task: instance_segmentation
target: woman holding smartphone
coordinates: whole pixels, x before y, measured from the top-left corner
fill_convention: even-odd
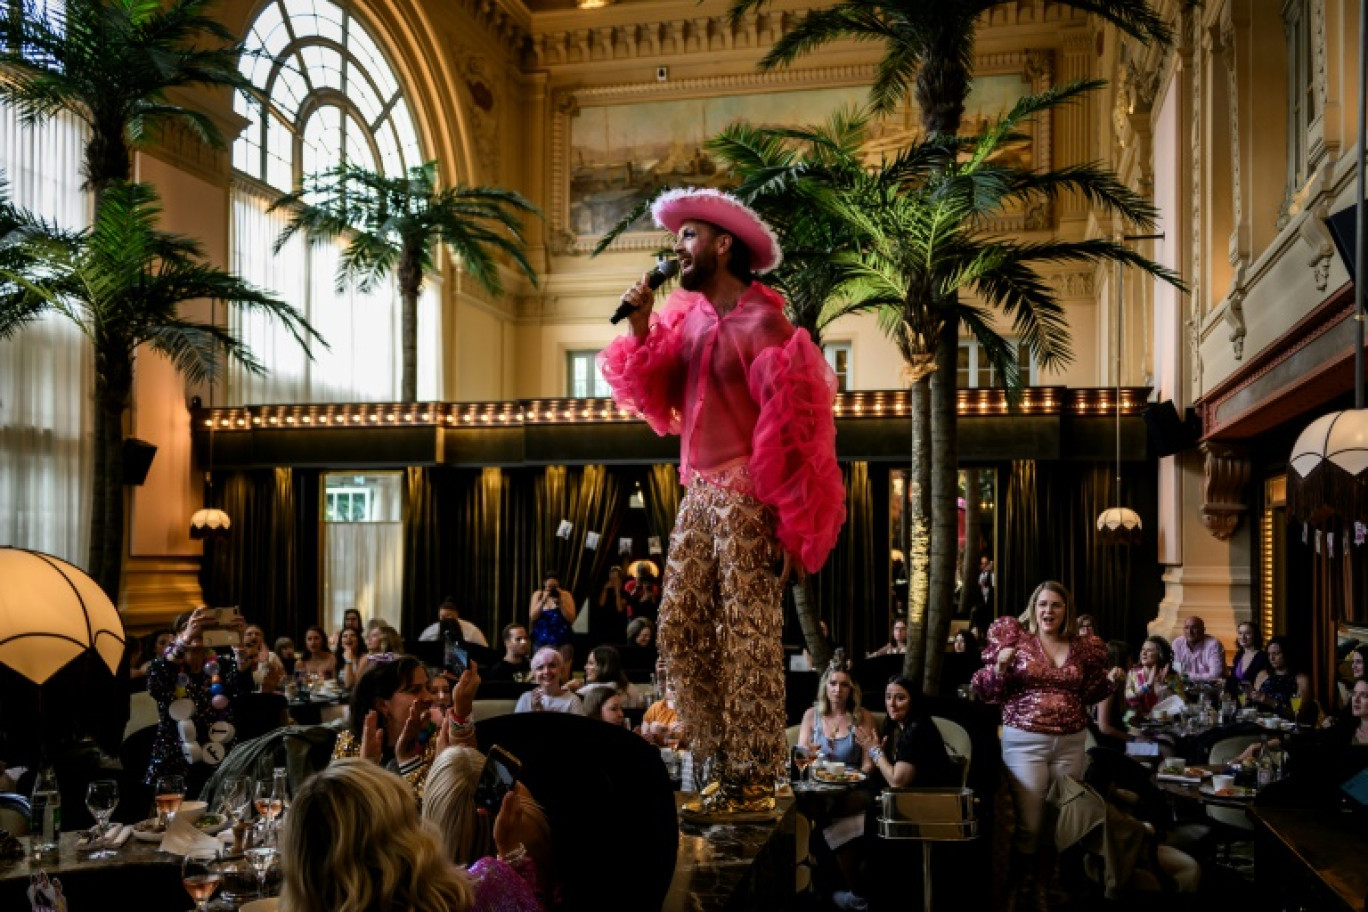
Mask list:
[[[576,617],[576,608],[572,595],[561,591],[558,573],[549,571],[544,575],[543,586],[532,595],[529,608],[529,620],[531,627],[531,638],[534,651],[544,647],[553,647],[561,653],[567,670],[572,666],[574,653],[572,625]]]

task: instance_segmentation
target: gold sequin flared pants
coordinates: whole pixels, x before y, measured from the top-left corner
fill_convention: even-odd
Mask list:
[[[676,690],[679,714],[686,727],[695,756],[714,758],[714,778],[726,786],[762,785],[771,790],[786,757],[781,588],[773,570],[781,552],[774,535],[774,513],[754,497],[696,478],[685,493],[670,541],[659,619],[659,647]]]

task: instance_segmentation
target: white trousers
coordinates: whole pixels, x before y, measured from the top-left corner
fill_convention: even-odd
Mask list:
[[[1053,735],[1030,732],[1004,725],[1002,733],[1002,755],[1014,801],[1016,813],[1016,826],[1013,845],[1017,850],[1029,854],[1036,853],[1040,833],[1045,817],[1046,801],[1052,782],[1059,776],[1068,775],[1081,779],[1084,772],[1086,731],[1065,735]]]

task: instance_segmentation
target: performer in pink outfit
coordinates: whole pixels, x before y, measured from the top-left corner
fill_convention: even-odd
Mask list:
[[[844,486],[835,457],[834,374],[805,331],[795,329],[783,313],[783,298],[753,278],[776,267],[783,257],[774,234],[754,212],[729,195],[710,189],[686,189],[664,192],[651,207],[658,225],[676,234],[681,288],[672,293],[661,313],[653,314],[654,296],[644,277],[622,297],[634,306],[630,332],[601,351],[598,361],[619,405],[639,411],[657,433],[681,435],[681,481],[687,488],[670,542],[659,621],[659,646],[677,686],[679,711],[697,755],[714,758],[713,776],[696,811],[711,815],[772,809],[774,780],[786,757],[781,635],[783,585],[791,570],[816,572],[832,548],[845,517]]]

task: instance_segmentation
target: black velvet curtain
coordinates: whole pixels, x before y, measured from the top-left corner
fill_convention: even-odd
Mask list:
[[[832,552],[823,568],[810,579],[820,615],[829,625],[833,645],[846,647],[849,658],[862,657],[864,652],[885,642],[887,635],[887,612],[888,544],[876,545],[874,486],[868,463],[860,461],[841,466],[846,493],[847,518]],[[795,614],[790,607],[787,612],[786,641],[801,642]]]
[[[573,594],[581,607],[584,599],[595,592],[610,562],[616,562],[616,535],[634,483],[630,471],[598,465],[545,467],[534,483],[534,560],[538,568],[535,579],[529,580],[524,598],[528,600],[545,572],[558,572],[563,589]],[[556,534],[563,521],[568,521],[572,528],[566,538]],[[595,548],[588,548],[589,533],[595,533],[600,537]]]
[[[1154,535],[1148,533],[1140,544],[1128,547],[1104,546],[1098,540],[1095,518],[1117,498],[1113,464],[1044,463],[1027,460],[1012,462],[1006,486],[1004,532],[997,568],[997,614],[1017,614],[1024,610],[1030,594],[1039,583],[1050,578],[1066,585],[1074,595],[1080,613],[1092,613],[1104,639],[1125,639],[1134,653],[1146,634],[1146,625],[1155,615],[1163,590]],[[1157,480],[1151,466],[1136,464],[1121,467],[1125,505],[1137,511],[1151,531],[1157,522]]]
[[[212,606],[238,606],[250,623],[261,623],[270,638],[287,635],[299,641],[307,627],[320,621],[321,474],[316,470],[279,468],[217,474],[213,502],[233,519],[232,533],[225,539],[206,543],[200,585]]]
[[[679,481],[678,467],[672,464],[659,464],[646,467],[642,487],[650,535],[659,538],[663,550],[668,548],[669,538],[674,526],[683,494],[683,487]],[[650,555],[658,564],[662,563],[663,555]]]

